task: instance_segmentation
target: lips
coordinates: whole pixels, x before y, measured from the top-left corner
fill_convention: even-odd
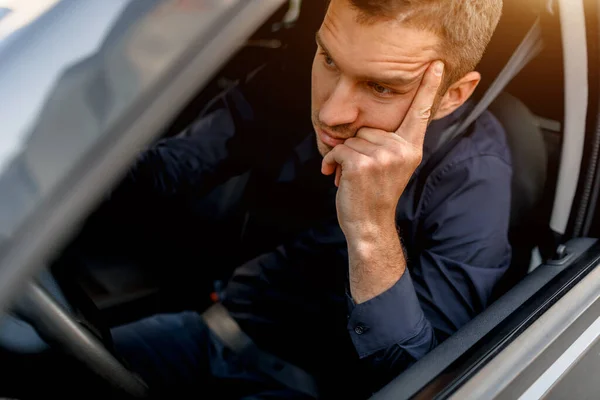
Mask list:
[[[336,146],[344,143],[346,139],[340,139],[333,136],[329,134],[321,128],[317,128],[317,132],[319,136],[319,137],[323,143],[331,147],[335,147]]]

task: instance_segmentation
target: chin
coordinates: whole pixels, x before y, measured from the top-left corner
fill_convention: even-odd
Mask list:
[[[322,142],[321,141],[315,133],[316,138],[317,146],[319,152],[323,157],[332,150],[332,148]]]

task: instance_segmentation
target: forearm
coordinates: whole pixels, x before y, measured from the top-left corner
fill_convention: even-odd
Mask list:
[[[367,230],[363,229],[361,234],[348,238],[350,291],[355,304],[360,304],[376,297],[393,287],[403,275],[406,269],[406,262],[399,237],[394,220],[390,224],[376,226]]]
[[[361,232],[361,235],[347,235],[349,255],[349,285],[353,303],[350,307],[348,329],[358,353],[368,370],[372,372],[372,381],[377,387],[378,377],[387,376],[386,372],[393,371],[398,373],[430,351],[437,343],[432,326],[425,316],[418,299],[414,284],[406,266],[406,261],[395,223],[387,224],[371,224],[371,229],[355,229],[353,233]]]

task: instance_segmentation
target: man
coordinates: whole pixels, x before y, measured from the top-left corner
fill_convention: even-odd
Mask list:
[[[261,351],[276,357],[286,365],[301,368],[316,379],[321,397],[364,397],[416,361],[486,307],[494,287],[511,262],[507,238],[511,174],[510,157],[500,124],[489,114],[484,114],[424,177],[423,165],[435,154],[442,133],[469,110],[467,102],[481,78],[474,72],[501,15],[501,0],[386,0],[332,0],[316,38],[318,46],[312,70],[312,122],[317,137],[298,146],[275,173],[260,193],[263,198],[255,213],[258,225],[274,229],[272,244],[278,237],[281,242],[256,257],[237,269],[223,293],[222,303],[235,322]],[[300,382],[287,384],[230,348],[199,314],[191,312],[175,315],[160,315],[113,330],[117,350],[159,395],[174,398],[212,389],[225,398],[303,398],[309,395]],[[219,182],[244,168],[234,161],[226,127],[231,125],[232,114],[244,114],[239,102],[230,115],[219,111],[194,126],[189,136],[168,140],[145,153],[130,176],[124,194],[140,187],[176,195],[185,188],[187,196],[202,184]],[[213,139],[228,149],[226,160],[211,157],[197,146],[217,131]],[[281,214],[289,216],[290,224],[306,228],[296,232],[282,226]],[[163,170],[155,171],[157,161]]]

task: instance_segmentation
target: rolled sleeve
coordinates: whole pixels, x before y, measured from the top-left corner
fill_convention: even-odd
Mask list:
[[[368,301],[357,305],[349,298],[349,319],[347,328],[360,358],[365,358],[379,351],[395,345],[402,347],[406,343],[406,349],[416,358],[423,356],[418,349],[412,351],[408,349],[414,349],[413,342],[418,341],[420,336],[430,336],[430,327],[420,306],[410,274],[407,270],[395,285],[387,291]]]

